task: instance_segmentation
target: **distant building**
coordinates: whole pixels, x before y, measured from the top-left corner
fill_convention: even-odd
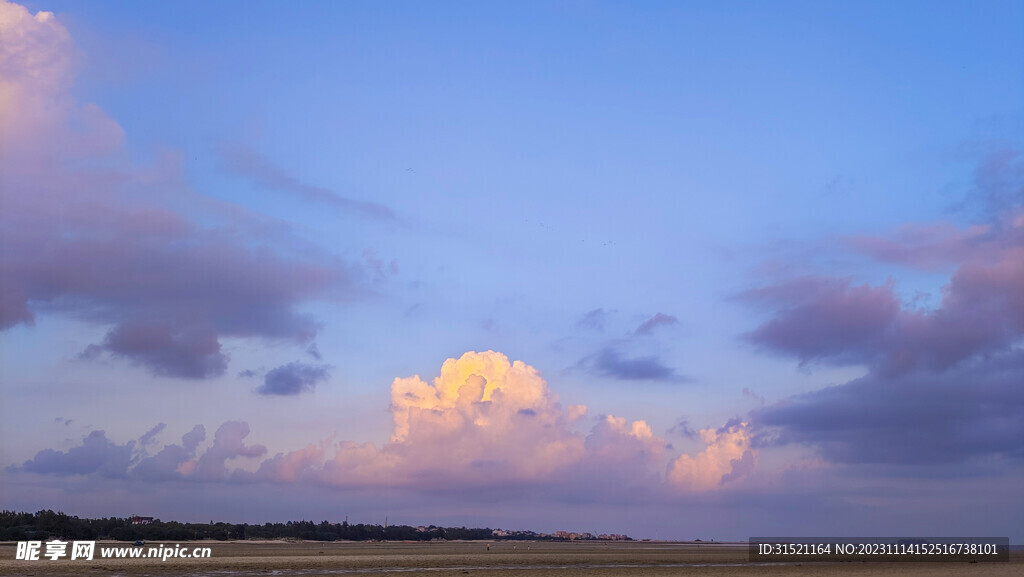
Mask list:
[[[142,516],[134,516],[130,518],[130,523],[133,525],[144,525],[152,523],[155,520],[154,517]]]

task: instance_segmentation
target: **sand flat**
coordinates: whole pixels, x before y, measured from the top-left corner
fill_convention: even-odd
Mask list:
[[[211,559],[99,559],[100,547],[129,547],[127,543],[99,542],[95,560],[16,561],[14,543],[0,543],[0,575],[43,577],[62,575],[240,577],[265,576],[395,575],[437,577],[475,575],[486,577],[669,576],[678,575],[859,576],[936,575],[991,576],[1024,575],[1024,552],[1011,552],[1011,563],[919,562],[874,562],[749,564],[745,545],[663,543],[659,542],[491,542],[489,551],[485,542],[404,543],[257,541],[233,542],[162,542],[166,546],[211,547]],[[152,542],[143,548],[158,547],[161,542]]]

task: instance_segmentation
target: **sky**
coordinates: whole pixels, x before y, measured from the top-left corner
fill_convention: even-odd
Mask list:
[[[267,522],[299,519],[625,533],[655,539],[744,539],[754,536],[1003,536],[1024,543],[1024,137],[1024,2],[945,3],[546,2],[25,2],[0,2],[0,508],[32,511],[47,508],[90,517],[142,515],[185,521]]]

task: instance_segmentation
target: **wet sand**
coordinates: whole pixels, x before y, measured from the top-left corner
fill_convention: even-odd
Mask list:
[[[125,577],[157,576],[234,577],[278,576],[385,575],[448,577],[475,575],[483,577],[655,577],[685,575],[731,576],[810,576],[833,577],[856,576],[895,577],[905,575],[1024,576],[1024,552],[1012,551],[1010,563],[922,562],[874,562],[749,564],[746,545],[694,544],[650,542],[491,542],[489,551],[486,542],[403,543],[250,541],[242,542],[202,542],[177,543],[190,547],[211,547],[212,557],[205,559],[99,559],[100,547],[127,547],[127,543],[97,543],[95,560],[15,561],[15,543],[0,543],[0,575],[42,577],[70,575]],[[144,547],[160,546],[161,542],[152,542]]]

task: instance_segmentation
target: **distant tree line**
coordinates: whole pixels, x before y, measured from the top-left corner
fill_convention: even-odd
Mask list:
[[[0,514],[0,541],[42,540],[56,538],[68,540],[173,541],[197,540],[292,539],[323,541],[349,540],[354,541],[384,540],[425,541],[436,540],[537,539],[562,540],[554,535],[540,534],[529,531],[501,532],[498,536],[490,528],[481,528],[391,525],[387,526],[359,524],[300,521],[281,523],[247,524],[215,523],[182,523],[174,521],[148,520],[144,523],[133,522],[133,518],[116,518],[87,519],[47,510],[30,513],[3,510]]]

